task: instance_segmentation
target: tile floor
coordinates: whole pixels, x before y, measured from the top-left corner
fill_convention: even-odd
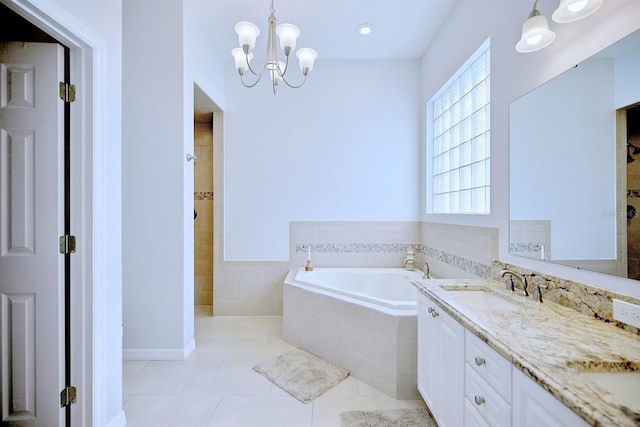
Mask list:
[[[147,426],[151,427],[168,426],[174,427],[217,426],[242,427],[249,426],[340,427],[340,413],[347,410],[364,409],[391,409],[425,406],[422,401],[397,401],[351,377],[308,404],[304,405],[251,369],[254,365],[294,348],[282,340],[282,317],[212,317],[198,309],[195,320],[196,350],[184,361],[125,361],[123,365],[123,401],[128,427]]]

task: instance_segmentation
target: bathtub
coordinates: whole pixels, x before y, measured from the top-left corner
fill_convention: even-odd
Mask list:
[[[301,268],[290,270],[284,282],[283,293],[283,334],[285,341],[346,369],[356,378],[396,399],[419,399],[416,384],[417,372],[417,291],[410,281],[423,278],[422,271],[409,271],[398,268],[318,268],[308,273]]]

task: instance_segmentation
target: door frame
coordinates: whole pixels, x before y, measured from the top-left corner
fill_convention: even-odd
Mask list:
[[[71,414],[73,425],[107,426],[107,378],[106,350],[107,334],[106,279],[107,249],[104,242],[107,235],[107,206],[105,189],[108,173],[105,161],[106,135],[106,46],[103,40],[91,33],[59,6],[46,0],[0,0],[4,4],[69,48],[72,83],[78,88],[76,101],[71,104],[71,232],[78,237],[77,253],[72,256],[71,272],[72,284],[71,299],[77,302],[72,306],[71,319],[72,329],[71,344],[72,369],[71,378],[78,391],[77,402],[72,405]]]

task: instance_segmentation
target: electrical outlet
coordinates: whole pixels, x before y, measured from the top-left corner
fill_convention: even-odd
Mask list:
[[[623,301],[613,299],[613,315],[614,319],[627,324],[640,328],[640,305],[636,305]]]

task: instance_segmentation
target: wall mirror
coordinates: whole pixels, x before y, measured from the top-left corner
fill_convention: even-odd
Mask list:
[[[618,276],[640,279],[640,29],[520,98],[510,104],[510,253]]]

